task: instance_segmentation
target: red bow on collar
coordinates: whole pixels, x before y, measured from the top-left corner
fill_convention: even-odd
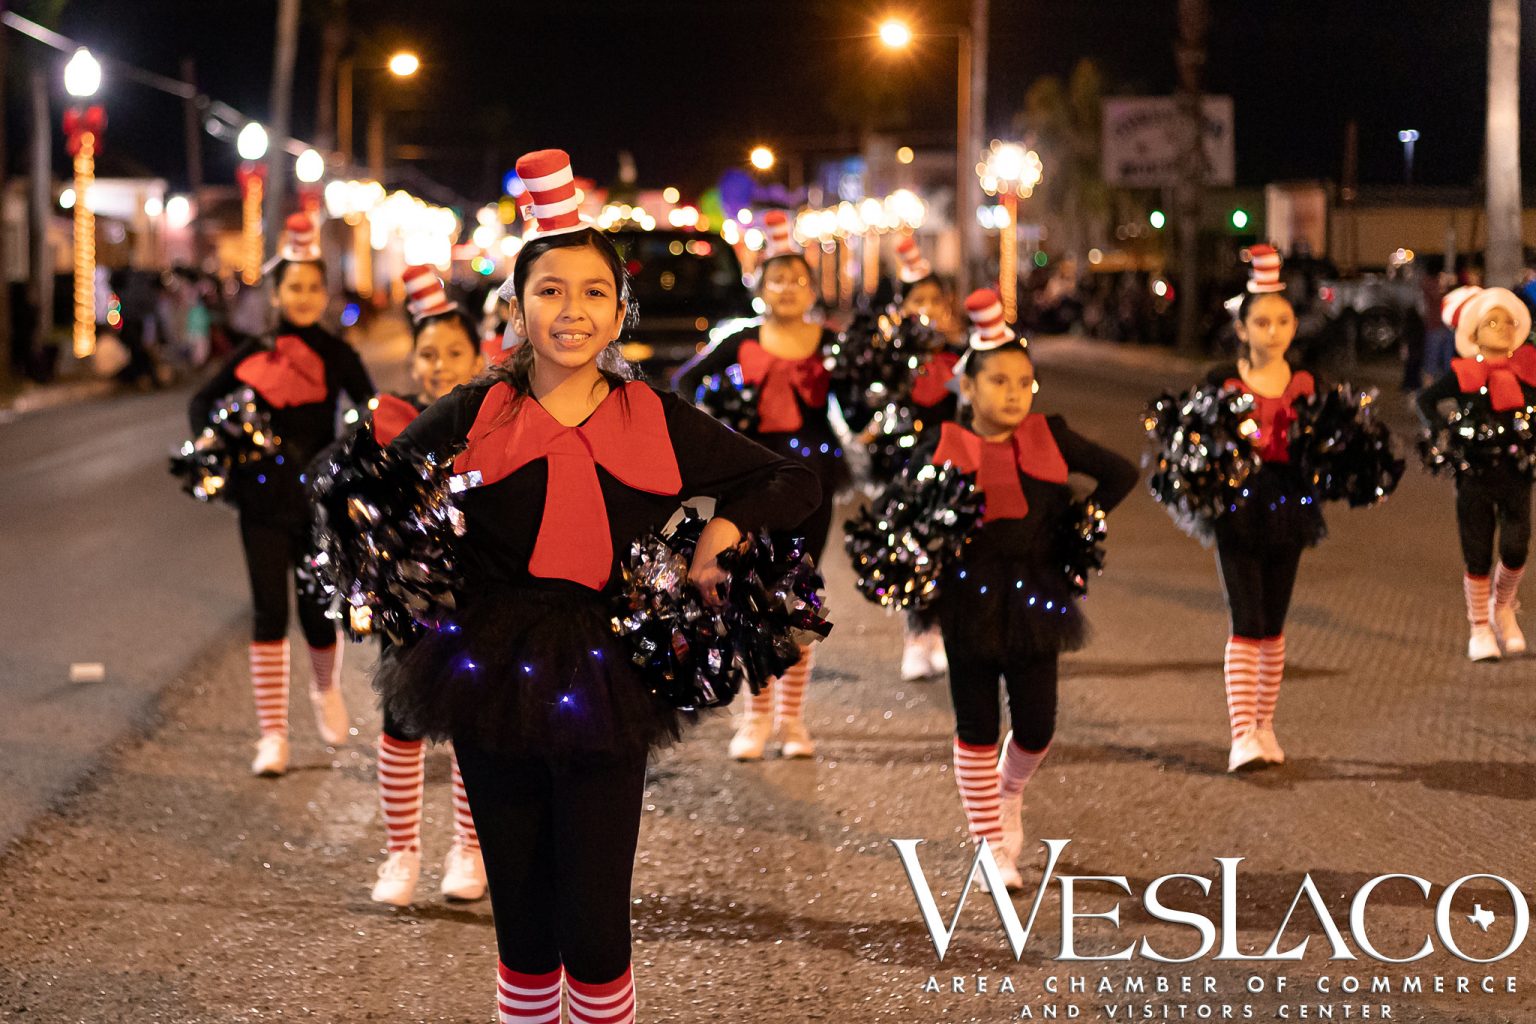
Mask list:
[[[1023,518],[1029,510],[1015,470],[1047,483],[1064,484],[1068,481],[1068,467],[1057,445],[1045,416],[1039,413],[1028,415],[1011,436],[1014,459],[1009,466],[1000,466],[986,457],[985,441],[972,431],[952,422],[942,423],[940,441],[932,460],[936,466],[948,462],[967,472],[977,473],[977,487],[989,497],[983,517],[984,522],[1002,518]]]
[[[945,351],[936,354],[918,370],[911,394],[912,403],[922,407],[930,408],[938,404],[951,395],[947,385],[955,377],[954,368],[960,358],[954,353]]]
[[[295,335],[283,335],[276,338],[273,349],[255,354],[241,361],[235,369],[235,377],[253,388],[273,407],[278,409],[322,402],[327,396],[325,365],[322,357]]]
[[[419,414],[417,408],[410,402],[389,394],[381,394],[377,397],[372,419],[374,436],[379,445],[387,447]]]
[[[1472,359],[1459,358],[1452,361],[1461,391],[1474,394],[1486,387],[1492,407],[1497,411],[1506,411],[1524,406],[1525,398],[1521,384],[1536,386],[1536,351],[1523,344],[1511,357]]]
[[[613,553],[606,507],[595,468],[600,465],[627,487],[653,494],[677,495],[682,485],[660,398],[647,385],[631,381],[608,395],[584,424],[572,428],[560,424],[531,396],[519,402],[510,386],[501,382],[489,389],[468,435],[468,446],[453,463],[456,473],[479,472],[481,485],[497,482],[540,457],[547,461],[548,478],[541,521],[528,571],[536,577],[566,579],[599,591],[611,574]]]
[[[758,403],[759,431],[763,433],[777,433],[798,430],[804,423],[796,395],[807,407],[816,408],[825,405],[830,382],[829,375],[819,356],[813,355],[800,360],[787,360],[771,355],[758,342],[749,340],[740,345],[738,359],[745,382],[760,385],[760,395]]]

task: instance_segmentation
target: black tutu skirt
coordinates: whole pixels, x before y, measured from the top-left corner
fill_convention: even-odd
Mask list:
[[[968,558],[969,565],[963,564],[947,570],[936,605],[938,618],[947,650],[998,664],[1078,649],[1087,641],[1088,626],[1079,599],[1073,597],[1060,573],[1026,562],[980,562]]]
[[[1218,541],[1252,547],[1273,546],[1314,546],[1327,535],[1320,501],[1302,473],[1288,463],[1265,463],[1245,481],[1246,497],[1214,522],[1214,533]]]
[[[392,647],[383,654],[374,684],[389,715],[413,734],[439,740],[456,738],[508,754],[560,760],[595,755],[632,755],[670,744],[680,737],[683,714],[653,696],[612,627],[609,597],[586,590],[510,586],[474,589],[455,620],[404,647]]]

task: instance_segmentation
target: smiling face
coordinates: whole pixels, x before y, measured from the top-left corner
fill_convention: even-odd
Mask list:
[[[315,324],[324,313],[329,301],[324,275],[320,265],[313,263],[289,263],[284,267],[277,285],[276,302],[280,315],[295,327],[307,327]]]
[[[515,310],[513,323],[517,334],[529,341],[537,358],[572,370],[595,360],[605,347],[619,337],[623,326],[625,310],[611,266],[594,247],[582,246],[549,249],[528,266],[526,284]]]
[[[1245,317],[1235,325],[1237,336],[1248,348],[1250,362],[1264,362],[1283,357],[1294,339],[1297,328],[1295,312],[1290,302],[1281,295],[1272,293],[1258,296],[1250,302]]]
[[[811,286],[810,272],[807,264],[798,257],[780,257],[769,261],[764,270],[759,290],[771,316],[784,320],[796,320],[804,318],[814,305],[815,293]]]
[[[455,387],[472,379],[482,369],[483,361],[477,345],[469,338],[460,322],[454,318],[441,318],[428,323],[418,334],[411,364],[411,374],[428,401],[436,401]]]
[[[1036,386],[1032,361],[1022,349],[1014,345],[989,353],[972,352],[968,359],[967,371],[960,379],[961,395],[973,409],[975,431],[983,436],[1015,430],[1030,413]]]

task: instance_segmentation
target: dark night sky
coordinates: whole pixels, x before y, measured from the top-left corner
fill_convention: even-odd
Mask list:
[[[550,145],[571,149],[578,174],[609,179],[621,147],[635,153],[642,184],[702,187],[756,140],[785,145],[838,132],[829,97],[867,78],[900,81],[913,133],[937,139],[954,130],[954,43],[933,39],[915,61],[893,64],[859,36],[887,6],[874,0],[561,0],[557,3],[352,0],[354,35],[371,49],[411,44],[427,63],[391,121],[391,142],[432,146],[437,156],[421,169],[472,199],[483,200],[518,152]],[[1339,175],[1345,122],[1359,120],[1361,181],[1393,182],[1401,176],[1400,128],[1419,128],[1418,178],[1429,184],[1473,184],[1480,172],[1486,65],[1487,0],[1214,1],[1207,90],[1235,96],[1239,183]],[[1174,84],[1175,0],[993,0],[988,128],[1004,129],[1034,76],[1066,72],[1082,56],[1099,60],[1112,91],[1165,92]],[[174,76],[182,55],[194,55],[204,91],[258,117],[266,114],[276,4],[198,0],[68,0],[57,28],[102,52]],[[180,101],[116,79],[103,97],[109,112],[108,148],[179,184],[185,178]],[[303,137],[313,125],[318,27],[303,26],[295,91],[295,130]],[[905,0],[930,25],[960,17],[969,0]],[[1536,76],[1525,75],[1527,181],[1536,169]],[[228,180],[235,161],[228,147],[210,138],[205,146],[209,180]],[[19,168],[24,99],[11,90],[11,163]],[[1527,67],[1536,57],[1536,0],[1524,5]],[[42,58],[45,50],[12,34],[12,60],[22,65]]]

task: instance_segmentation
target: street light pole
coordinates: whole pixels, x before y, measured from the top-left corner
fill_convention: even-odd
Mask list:
[[[1488,230],[1485,263],[1485,284],[1512,287],[1517,281],[1522,260],[1522,210],[1520,152],[1520,0],[1491,0],[1490,9],[1486,128],[1486,206]]]
[[[971,32],[967,27],[961,26],[955,29],[958,42],[958,99],[957,118],[955,216],[959,254],[956,276],[956,292],[962,296],[970,293],[970,276],[980,224],[976,222],[977,201],[973,192],[974,175],[972,161],[979,155],[980,145],[974,143],[972,132],[972,84],[973,50]]]
[[[1415,144],[1421,134],[1416,130],[1404,130],[1398,132],[1398,138],[1404,148],[1404,185],[1411,185],[1413,178]]]

